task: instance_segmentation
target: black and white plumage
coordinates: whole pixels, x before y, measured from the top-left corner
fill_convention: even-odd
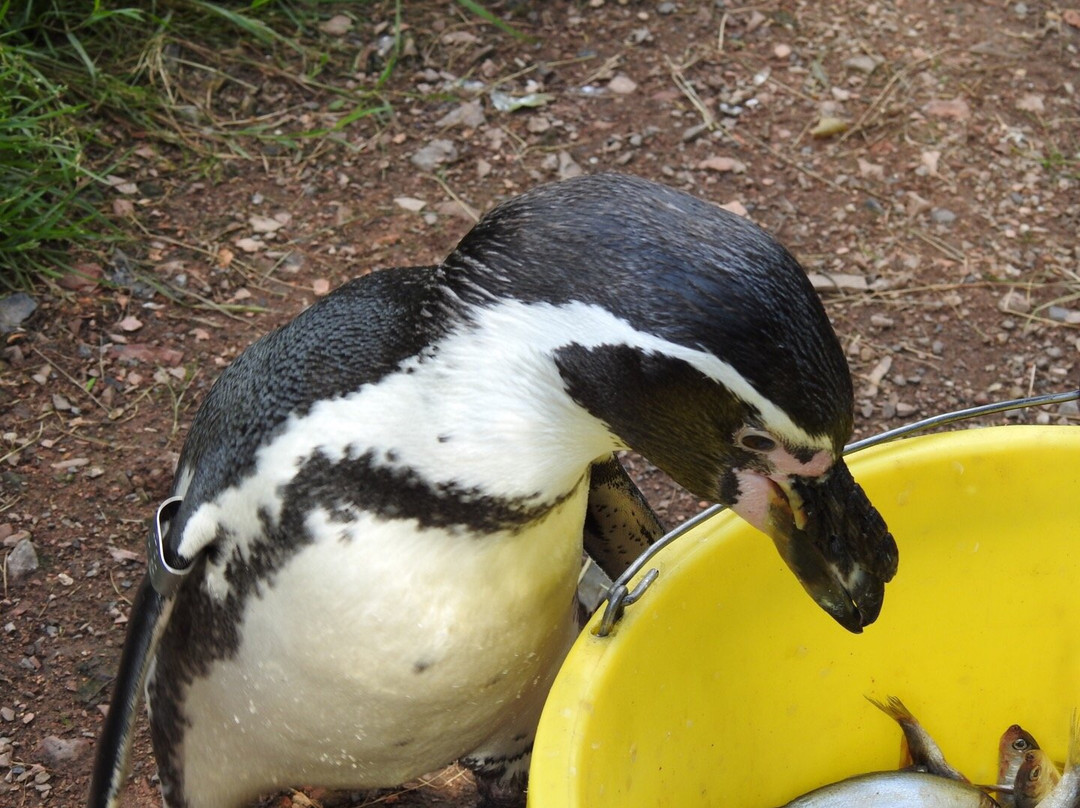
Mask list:
[[[247,350],[221,375],[192,423],[172,491],[183,499],[168,528],[165,560],[192,571],[169,598],[142,586],[91,788],[91,808],[115,805],[143,667],[154,747],[168,808],[230,808],[272,789],[299,784],[360,788],[389,787],[460,758],[477,771],[490,799],[512,798],[523,777],[543,698],[577,630],[574,596],[585,535],[591,553],[615,574],[659,531],[655,518],[612,457],[621,448],[637,450],[700,498],[725,503],[769,535],[810,594],[841,624],[855,632],[875,619],[898,559],[891,535],[839,458],[852,429],[852,385],[843,355],[823,308],[795,259],[759,228],[702,200],[638,178],[604,174],[541,187],[500,205],[482,219],[440,266],[383,271],[346,284]]]

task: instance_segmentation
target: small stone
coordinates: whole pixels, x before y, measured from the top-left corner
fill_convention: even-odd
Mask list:
[[[810,272],[809,277],[815,290],[822,292],[849,291],[867,291],[868,285],[865,276],[847,273],[818,273]]]
[[[939,208],[935,208],[931,210],[930,215],[931,220],[938,224],[947,225],[953,223],[957,217],[955,213],[949,209]]]
[[[887,316],[880,314],[873,314],[871,317],[871,324],[880,328],[890,328],[896,323],[893,319]]]
[[[897,402],[896,407],[896,416],[907,418],[917,412],[918,407],[912,404],[905,402]]]
[[[324,33],[334,36],[342,36],[352,29],[354,23],[349,17],[342,14],[338,14],[319,24],[318,27]]]
[[[878,66],[880,61],[868,55],[863,54],[851,57],[844,61],[844,66],[857,71],[867,74],[871,74]]]
[[[959,120],[968,120],[971,116],[970,108],[965,99],[961,98],[953,99],[935,99],[926,104],[923,108],[923,112],[932,117],[945,118]]]
[[[471,129],[475,129],[486,123],[486,119],[481,101],[475,100],[462,104],[441,118],[435,125],[441,128],[448,128],[460,126]]]
[[[15,714],[14,710],[9,707],[4,707],[0,708],[0,719],[6,722],[12,722],[15,718]]]
[[[705,169],[721,173],[745,173],[747,168],[744,163],[734,158],[722,156],[714,156],[702,160],[698,165],[698,169]]]
[[[1000,299],[998,303],[998,309],[1003,312],[1010,312],[1024,314],[1031,312],[1031,302],[1026,296],[1017,290],[1013,289],[1005,293]]]
[[[1061,403],[1058,408],[1058,415],[1064,417],[1076,417],[1080,416],[1080,403],[1074,400]]]
[[[617,94],[629,94],[635,92],[637,88],[637,83],[624,74],[618,74],[610,80],[607,86],[610,91]]]
[[[791,55],[792,51],[791,47],[783,42],[774,46],[773,53],[776,58],[785,59]]]
[[[12,582],[16,582],[26,577],[38,569],[39,565],[36,549],[29,539],[22,539],[6,558],[7,576]]]
[[[460,30],[455,30],[444,33],[440,38],[444,44],[453,46],[458,45],[472,45],[477,44],[480,40],[476,35],[468,31]]]
[[[677,5],[673,2],[662,2],[657,6],[656,11],[658,15],[669,15],[673,13],[677,10]]]
[[[262,241],[252,238],[239,238],[234,242],[237,247],[246,253],[252,253],[257,252],[265,247],[264,243]]]
[[[526,128],[528,132],[535,134],[540,134],[548,131],[551,127],[550,119],[544,115],[535,115],[529,117],[526,123]]]
[[[699,123],[687,128],[683,131],[682,138],[683,142],[692,142],[702,135],[709,131],[710,123]],[[640,136],[637,136],[638,142],[634,143],[634,135],[631,138],[631,146],[640,146]]]
[[[1045,112],[1045,105],[1043,96],[1035,94],[1029,94],[1020,98],[1016,103],[1017,109],[1034,113],[1041,113]]]
[[[1055,305],[1049,307],[1047,311],[1049,318],[1055,321],[1073,324],[1080,324],[1080,311],[1069,309],[1065,307]]]
[[[393,199],[396,206],[411,212],[419,212],[426,206],[426,202],[417,198],[407,197],[397,197]]]
[[[273,233],[282,227],[283,223],[275,218],[258,215],[253,215],[249,217],[248,222],[252,229],[256,233]]]
[[[739,216],[744,218],[748,216],[748,210],[742,202],[738,200],[734,200],[718,205],[722,209],[726,210]]]
[[[583,170],[579,164],[575,162],[572,156],[567,151],[562,151],[558,153],[557,171],[560,179],[567,179],[579,176],[583,174]]]
[[[16,329],[37,309],[37,303],[30,295],[23,292],[18,292],[0,299],[0,333],[7,333]]]
[[[447,140],[438,139],[432,141],[417,151],[410,157],[410,161],[418,168],[425,171],[432,171],[440,165],[454,162],[458,157],[458,150],[452,142]]]
[[[935,340],[931,346],[931,350],[933,354],[939,356],[943,354],[945,345],[943,341],[939,340]]]

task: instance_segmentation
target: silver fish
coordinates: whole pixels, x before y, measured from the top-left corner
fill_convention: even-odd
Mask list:
[[[906,706],[896,696],[889,696],[884,703],[867,695],[869,701],[896,721],[904,732],[907,754],[913,766],[935,775],[964,782],[969,782],[967,778],[947,762],[939,746]]]
[[[982,790],[967,783],[923,772],[905,770],[860,775],[814,790],[786,804],[783,808],[995,808],[999,804]]]
[[[999,790],[997,799],[1003,808],[1012,808],[1016,801],[1011,789],[1015,783],[1017,774],[1023,761],[1026,753],[1040,748],[1036,740],[1032,735],[1017,724],[1012,724],[1003,734],[999,742],[999,762],[997,784],[1001,787],[1007,787],[1011,790]]]
[[[1038,808],[1080,808],[1080,718],[1074,709],[1072,720],[1066,769],[1060,780],[1047,797],[1038,803]]]

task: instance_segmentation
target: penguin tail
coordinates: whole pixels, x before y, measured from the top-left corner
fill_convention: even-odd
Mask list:
[[[143,580],[131,609],[127,636],[123,648],[113,695],[99,740],[87,804],[87,808],[116,808],[127,773],[136,717],[143,686],[156,641],[158,624],[164,613],[166,600],[152,586],[147,575]]]

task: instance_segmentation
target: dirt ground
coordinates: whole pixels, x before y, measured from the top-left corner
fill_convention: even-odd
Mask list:
[[[246,141],[252,159],[223,156],[210,164],[112,123],[107,127],[126,153],[110,205],[141,235],[123,252],[85,257],[85,274],[36,291],[37,311],[6,339],[0,370],[0,553],[5,559],[0,631],[0,805],[80,805],[143,557],[147,519],[166,492],[188,423],[218,372],[249,343],[346,279],[380,268],[438,261],[468,229],[474,213],[541,182],[601,169],[635,173],[738,207],[788,245],[816,279],[848,354],[856,383],[857,437],[936,413],[1016,396],[1076,389],[1080,374],[1080,7],[1030,0],[880,0],[876,2],[566,2],[490,4],[535,41],[517,40],[447,2],[406,3],[404,52],[382,93],[392,112],[364,117],[296,149],[268,139]],[[341,92],[372,87],[382,67],[393,3],[325,6],[325,18],[347,14],[311,40],[328,55],[318,86],[282,71],[224,77],[176,66],[177,85],[241,126],[255,121],[286,134],[329,127],[342,117]],[[468,775],[452,769],[410,790],[372,795],[297,792],[267,797],[265,805],[470,805],[476,796]],[[633,461],[643,488],[671,525],[701,508],[656,471]],[[154,763],[141,725],[125,806],[157,806]],[[1076,405],[983,419],[1077,423]],[[19,577],[7,567],[22,539],[30,539],[39,566]],[[491,90],[540,105],[500,111]]]

